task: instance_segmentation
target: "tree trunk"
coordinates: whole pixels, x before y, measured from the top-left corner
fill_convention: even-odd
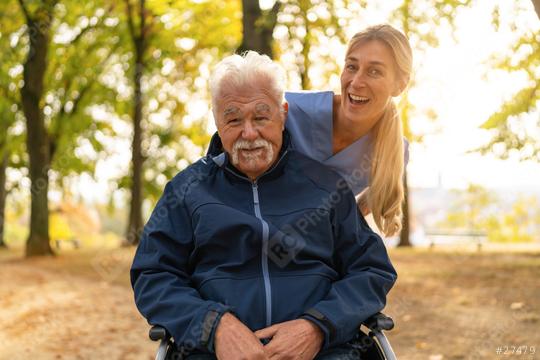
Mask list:
[[[143,164],[144,160],[141,147],[142,139],[142,113],[143,101],[141,85],[142,77],[145,66],[144,60],[145,42],[145,7],[144,0],[140,0],[139,5],[140,27],[138,36],[133,30],[132,35],[135,51],[134,93],[133,126],[132,155],[132,170],[131,193],[130,209],[128,223],[128,227],[126,233],[126,241],[123,245],[137,245],[140,240],[140,234],[143,228],[142,211],[143,186],[142,182]]]
[[[254,50],[261,54],[265,54],[272,58],[273,58],[272,44],[274,28],[277,22],[277,16],[280,6],[280,0],[276,1],[273,7],[267,12],[263,12],[260,8],[258,1],[250,0],[242,0],[243,12],[242,22],[243,26],[243,34],[241,46],[237,49],[237,53],[242,53],[249,50]]]
[[[309,57],[311,46],[311,40],[309,20],[307,14],[308,9],[302,9],[302,15],[305,26],[305,30],[306,34],[302,45],[302,64],[300,65],[300,69],[301,85],[303,90],[311,90],[311,83],[308,72],[311,65]]]
[[[24,85],[21,89],[21,100],[27,126],[27,148],[29,156],[29,168],[31,183],[31,200],[30,233],[26,247],[26,256],[43,255],[53,255],[49,240],[49,224],[48,191],[49,182],[48,171],[50,167],[49,150],[49,140],[40,103],[43,93],[43,84],[47,63],[47,55],[49,43],[49,34],[52,18],[53,4],[47,5],[37,10],[34,20],[27,11],[24,6],[23,0],[19,0],[27,21],[29,36],[29,53],[23,68]]]
[[[540,19],[540,0],[532,0],[534,7],[536,13],[539,19]]]
[[[405,167],[404,172],[403,180],[404,186],[404,200],[402,206],[403,217],[402,224],[402,229],[400,235],[400,240],[398,244],[399,247],[404,247],[411,246],[410,239],[410,228],[409,205],[409,193],[407,179],[407,171]]]
[[[5,206],[7,193],[6,188],[6,174],[8,159],[8,154],[5,154],[2,161],[0,161],[0,248],[5,248],[6,246],[4,237],[5,215]]]

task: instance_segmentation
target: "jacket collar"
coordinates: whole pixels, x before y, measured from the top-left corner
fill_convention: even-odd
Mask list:
[[[230,170],[240,176],[247,178],[247,176],[234,167],[230,162],[228,154],[224,151],[221,139],[217,131],[212,137],[207,152],[207,157],[208,157],[221,168]],[[265,173],[260,176],[257,180],[264,176],[265,178],[280,175],[287,160],[286,158],[291,146],[290,136],[287,130],[283,130],[283,142],[276,161]]]

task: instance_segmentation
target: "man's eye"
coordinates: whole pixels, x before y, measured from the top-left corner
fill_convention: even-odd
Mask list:
[[[262,116],[258,116],[260,117],[255,117],[255,120],[258,121],[263,121],[268,120],[268,117]]]
[[[240,121],[240,119],[236,118],[232,119],[227,120],[227,124],[234,125],[239,123]]]
[[[344,67],[349,71],[354,71],[356,70],[356,66],[352,64],[348,64]]]

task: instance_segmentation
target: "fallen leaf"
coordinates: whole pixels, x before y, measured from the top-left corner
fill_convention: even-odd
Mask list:
[[[510,305],[510,309],[514,310],[518,310],[522,308],[523,308],[524,304],[523,302],[515,302]]]

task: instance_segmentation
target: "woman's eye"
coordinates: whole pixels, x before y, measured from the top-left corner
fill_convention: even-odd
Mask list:
[[[266,117],[256,117],[255,120],[258,121],[264,121],[269,119]]]
[[[369,72],[370,75],[374,76],[378,76],[382,75],[382,72],[380,70],[376,69],[371,69]]]
[[[239,123],[241,121],[237,118],[233,119],[231,119],[227,121],[227,124],[234,125]]]

